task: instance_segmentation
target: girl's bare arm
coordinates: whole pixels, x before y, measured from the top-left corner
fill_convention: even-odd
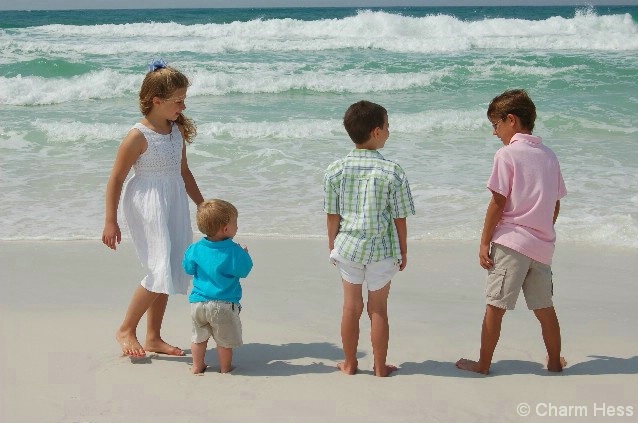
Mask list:
[[[137,130],[132,130],[127,135],[120,145],[106,189],[106,204],[105,223],[102,238],[103,243],[110,248],[116,250],[116,244],[121,243],[121,234],[117,219],[117,210],[124,182],[131,168],[140,155],[146,150],[147,146],[146,138]]]

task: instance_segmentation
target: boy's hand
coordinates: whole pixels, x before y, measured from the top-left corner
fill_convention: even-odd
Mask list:
[[[401,259],[401,263],[399,269],[399,271],[403,271],[407,265],[407,254],[403,253],[402,252]]]
[[[493,267],[494,263],[492,259],[490,257],[490,245],[485,245],[481,244],[479,254],[479,258],[480,264],[484,269],[488,270]]]

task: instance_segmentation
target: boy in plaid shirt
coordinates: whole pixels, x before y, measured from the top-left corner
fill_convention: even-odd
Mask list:
[[[327,228],[331,262],[340,270],[344,292],[344,300],[341,331],[345,360],[337,365],[340,370],[350,376],[358,371],[357,350],[359,335],[359,322],[364,306],[362,291],[363,282],[367,283],[368,295],[367,311],[371,322],[371,337],[374,359],[374,371],[376,376],[385,377],[398,368],[386,363],[389,335],[387,303],[392,277],[407,266],[407,216],[416,213],[405,173],[399,165],[384,158],[377,150],[383,148],[389,136],[388,114],[384,107],[368,101],[360,101],[350,106],[344,115],[344,127],[356,146],[346,157],[333,163],[327,168],[324,178],[324,209],[327,214]]]

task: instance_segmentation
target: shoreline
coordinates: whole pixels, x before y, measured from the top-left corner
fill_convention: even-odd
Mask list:
[[[579,254],[589,250],[607,250],[614,252],[638,253],[638,247],[623,245],[611,245],[593,241],[573,240],[560,241],[556,242],[556,253],[553,260],[556,261],[556,254],[560,254],[562,248]],[[101,238],[55,239],[0,239],[0,261],[5,252],[10,251],[10,246],[26,246],[30,244],[77,244],[96,245],[108,250],[102,243]],[[326,235],[319,235],[249,234],[238,234],[234,240],[239,243],[249,243],[253,240],[259,242],[266,241],[283,242],[287,241],[296,242],[326,242]],[[427,246],[459,244],[465,246],[475,245],[478,254],[479,238],[473,239],[450,239],[418,237],[408,237],[409,247],[421,245],[427,250]],[[123,236],[122,241],[118,246],[127,249],[130,245],[132,249],[132,238]],[[193,242],[201,239],[204,235],[199,232],[193,232]]]
[[[348,422],[415,421],[427,416],[429,420],[479,422],[496,417],[508,421],[538,421],[543,416],[520,417],[516,408],[519,403],[587,406],[589,414],[578,421],[595,421],[594,404],[637,407],[638,387],[633,381],[638,373],[638,339],[632,335],[638,312],[632,302],[638,292],[634,279],[638,269],[634,251],[558,243],[554,262],[555,300],[563,334],[563,352],[569,365],[560,375],[550,375],[543,368],[545,353],[537,322],[520,297],[516,310],[506,313],[501,339],[495,353],[491,376],[483,377],[455,369],[454,362],[460,358],[477,358],[484,305],[484,272],[478,264],[476,242],[410,242],[407,268],[394,279],[389,299],[390,341],[388,361],[400,368],[385,380],[373,377],[369,325],[364,312],[359,347],[360,374],[346,377],[335,368],[342,355],[339,331],[342,294],[338,273],[329,263],[325,239],[274,239],[237,236],[237,242],[247,245],[255,263],[254,271],[243,281],[242,318],[245,345],[236,350],[232,375],[220,375],[212,340],[205,356],[210,369],[200,377],[190,374],[190,316],[187,296],[176,295],[170,298],[163,328],[164,339],[186,350],[186,357],[151,356],[137,361],[122,356],[114,337],[132,292],[143,275],[131,242],[123,242],[114,253],[97,241],[0,242],[0,371],[1,375],[0,420],[8,422],[110,422],[133,418],[141,422],[202,421],[238,422],[247,418],[263,421]],[[143,338],[146,326],[142,320],[137,334]]]

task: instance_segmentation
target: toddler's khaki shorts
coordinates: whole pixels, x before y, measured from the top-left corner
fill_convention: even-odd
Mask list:
[[[201,343],[206,341],[211,337],[214,339],[218,346],[226,348],[234,348],[243,344],[242,335],[242,327],[239,315],[241,310],[240,304],[220,301],[203,302],[191,303],[192,331],[192,336],[191,341],[194,343]]]

